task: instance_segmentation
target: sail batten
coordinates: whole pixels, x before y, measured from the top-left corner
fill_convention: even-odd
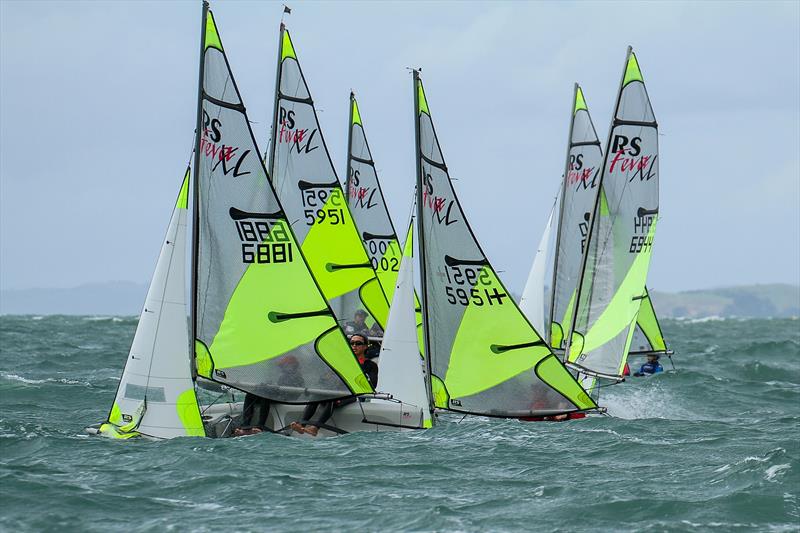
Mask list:
[[[417,215],[421,268],[426,361],[430,366],[432,394],[436,407],[466,413],[508,417],[546,414],[596,408],[595,404],[551,351],[547,344],[530,324],[508,293],[476,240],[455,194],[432,121],[430,110],[418,72],[414,70],[415,115],[417,138]]]

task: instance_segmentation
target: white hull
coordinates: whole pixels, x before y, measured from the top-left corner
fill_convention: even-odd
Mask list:
[[[422,428],[422,409],[394,400],[378,398],[368,398],[363,401],[351,403],[335,409],[331,417],[318,433],[318,437],[328,437],[360,431],[402,431]],[[210,437],[229,437],[240,422],[242,403],[214,405],[208,408],[200,407]],[[275,432],[289,436],[311,438],[310,435],[295,432],[289,427],[291,423],[301,421],[305,405],[272,404],[265,426]]]
[[[348,433],[363,431],[375,432],[382,431],[404,431],[423,428],[423,409],[391,399],[369,397],[360,401],[337,407],[328,421],[318,432],[318,437],[330,437]],[[233,431],[240,426],[243,402],[223,403],[200,407],[204,424],[206,428],[207,436],[221,438],[233,436]],[[309,434],[295,432],[289,427],[292,422],[301,421],[305,405],[272,404],[265,426],[274,432],[293,437],[312,438]],[[85,430],[90,434],[98,434],[97,427],[90,427]],[[143,437],[152,437],[143,433]]]

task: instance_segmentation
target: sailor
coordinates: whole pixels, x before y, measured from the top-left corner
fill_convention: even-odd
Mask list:
[[[369,334],[369,328],[366,324],[367,312],[362,309],[356,309],[354,316],[354,320],[347,323],[344,331],[349,335],[356,334]]]
[[[350,345],[352,350],[373,388],[377,386],[378,376],[378,367],[376,363],[370,359],[367,359],[368,340],[366,336],[361,334],[355,334],[350,337]]]
[[[302,419],[308,423],[293,422],[290,426],[293,430],[299,433],[305,433],[315,437],[320,429],[332,416],[334,409],[356,402],[356,398],[352,397],[339,400],[335,400],[324,402],[317,402],[306,405]],[[350,338],[350,346],[370,384],[375,388],[378,377],[378,365],[366,357],[366,352],[368,340],[364,334],[353,334]]]
[[[234,430],[233,435],[237,437],[260,433],[266,429],[266,424],[271,406],[270,400],[248,392],[245,397],[243,409],[241,425]],[[299,371],[299,363],[294,355],[289,354],[276,361],[281,373],[278,380],[278,386],[296,389],[304,387],[304,381]],[[287,392],[285,396],[287,400],[295,399],[297,393]]]
[[[639,370],[633,376],[639,377],[653,374],[658,373],[663,371],[662,365],[658,362],[659,358],[659,354],[647,354],[647,362],[642,365]]]

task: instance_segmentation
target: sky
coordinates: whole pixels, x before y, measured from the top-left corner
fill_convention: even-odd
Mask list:
[[[574,81],[581,83],[601,141],[605,141],[628,44],[636,51],[660,129],[660,219],[648,283],[652,290],[672,291],[757,283],[800,283],[800,2],[621,2],[397,2],[294,2],[286,21],[318,111],[323,133],[340,177],[344,177],[349,91],[354,90],[395,226],[402,228],[410,213],[414,179],[412,67],[421,67],[428,102],[458,196],[482,247],[511,290],[521,292],[563,171]],[[30,2],[2,0],[0,4],[0,289],[71,286],[114,280],[149,282],[192,146],[195,121],[201,2]],[[273,102],[281,3],[217,1],[211,5],[261,151],[267,146]]]

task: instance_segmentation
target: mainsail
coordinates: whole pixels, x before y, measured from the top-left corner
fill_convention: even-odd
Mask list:
[[[300,403],[348,396],[373,390],[357,362],[332,311],[315,282],[290,222],[295,220],[283,210],[261,159],[211,11],[204,10],[204,32],[200,78],[201,82],[195,173],[196,229],[193,268],[195,274],[193,311],[197,375],[276,401]],[[316,246],[339,248],[338,241],[321,229],[321,241],[314,241],[314,234],[300,224],[310,251]],[[328,193],[327,209],[344,223],[343,200],[337,205],[330,203],[336,195]],[[321,189],[307,188],[318,202]],[[311,135],[305,141],[322,141]]]
[[[656,315],[654,307],[647,288],[645,288],[645,296],[642,300],[637,319],[637,323],[629,351],[629,355],[664,354],[672,354],[666,344],[660,324]]]
[[[348,161],[345,187],[351,212],[365,248],[387,300],[392,301],[402,255],[402,249],[392,223],[380,185],[371,152],[366,137],[360,111],[354,95],[351,91],[350,98],[350,123],[348,139]]]
[[[303,253],[319,286],[341,324],[353,319],[355,310],[364,309],[383,329],[388,315],[388,301],[363,245],[324,141],[313,102],[288,31],[281,23],[271,150],[269,154],[270,172],[276,192],[292,225]]]
[[[563,348],[562,344],[571,327],[578,285],[581,273],[581,264],[592,211],[596,202],[599,172],[602,162],[602,150],[581,87],[575,84],[571,121],[569,131],[567,156],[562,187],[553,271],[551,299],[551,314],[550,339],[552,347]]]
[[[599,190],[590,219],[573,314],[573,326],[567,341],[568,360],[578,369],[614,379],[621,377],[626,360],[638,311],[644,294],[658,212],[658,133],[655,119],[635,54],[629,48],[598,184]]]
[[[190,172],[188,167],[174,208],[125,366],[107,422],[100,427],[101,434],[118,438],[129,438],[140,434],[158,438],[170,438],[182,436],[204,436],[205,432],[197,403],[190,364],[189,337],[186,313],[185,282],[185,258],[189,181]]]
[[[508,417],[545,415],[592,408],[596,406],[526,319],[504,287],[476,240],[455,194],[435,131],[419,73],[413,72],[414,83],[417,180],[417,220],[419,240],[426,356],[435,406],[465,413]]]

